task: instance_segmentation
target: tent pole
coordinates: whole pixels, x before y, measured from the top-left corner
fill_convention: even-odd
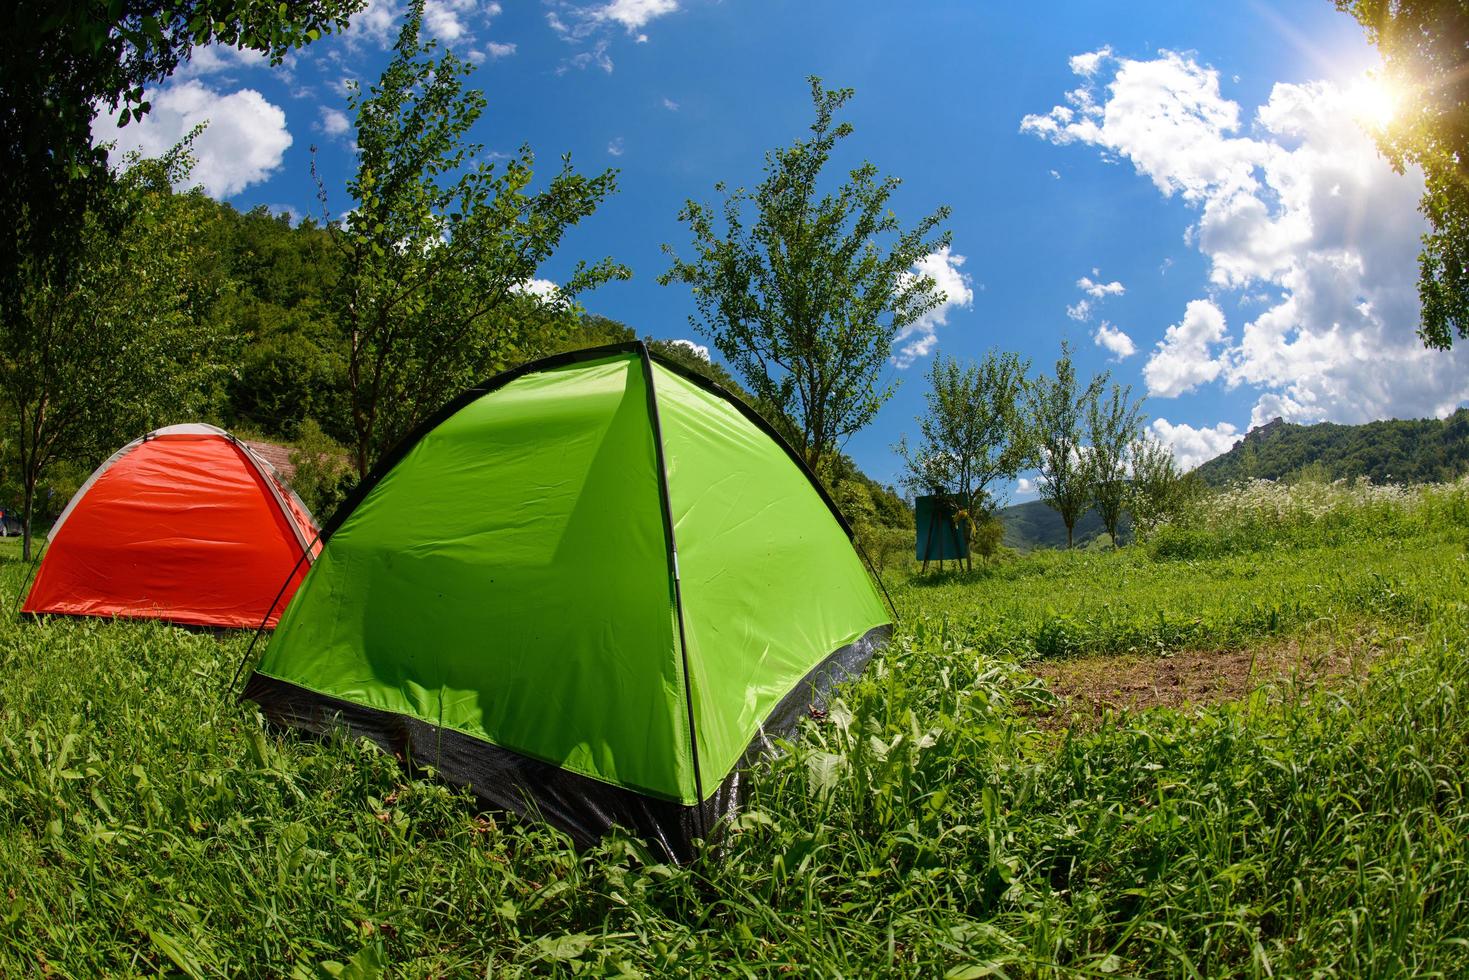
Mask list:
[[[290,583],[294,578],[301,565],[311,554],[311,550],[321,538],[321,531],[317,535],[308,546],[304,548],[301,555],[284,581],[253,635],[245,653],[222,695],[226,695],[233,690],[246,666],[251,660],[253,651],[269,620],[271,614],[276,608]]]
[[[881,574],[876,568],[859,539],[854,534],[851,541],[876,580],[887,602],[888,606],[894,617],[894,625],[897,625],[898,614],[894,603],[886,587]]]

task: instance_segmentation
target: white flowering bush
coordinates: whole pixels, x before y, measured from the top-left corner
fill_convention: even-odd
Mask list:
[[[1411,486],[1372,483],[1366,479],[1288,483],[1257,479],[1200,497],[1181,515],[1159,529],[1150,546],[1156,558],[1202,557],[1281,545],[1307,546],[1340,543],[1347,540],[1406,536],[1449,527],[1469,527],[1469,476],[1452,483]]]

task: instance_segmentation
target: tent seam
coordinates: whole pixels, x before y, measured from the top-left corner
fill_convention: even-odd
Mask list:
[[[638,341],[637,350],[646,389],[646,401],[653,438],[661,508],[664,520],[666,560],[673,585],[673,597],[679,635],[679,643],[695,790],[699,803],[697,820],[701,837],[708,834],[702,807],[704,796],[699,760],[697,734],[681,587],[676,540],[661,426],[651,356],[645,343]]]

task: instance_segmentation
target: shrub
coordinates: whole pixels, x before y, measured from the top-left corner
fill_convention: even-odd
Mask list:
[[[345,449],[325,434],[315,419],[307,419],[300,425],[290,459],[296,471],[291,483],[293,488],[320,522],[325,520],[346,496],[354,482]]]

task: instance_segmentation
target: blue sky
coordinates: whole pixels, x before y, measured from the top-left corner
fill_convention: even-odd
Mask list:
[[[1442,415],[1469,399],[1462,355],[1424,352],[1415,336],[1419,174],[1393,175],[1364,132],[1391,111],[1392,96],[1363,76],[1377,61],[1356,23],[1325,0],[1274,3],[1208,2],[1016,4],[623,0],[597,2],[434,0],[427,25],[446,45],[480,64],[471,81],[486,92],[490,106],[475,135],[491,154],[530,143],[548,172],[567,151],[582,170],[620,169],[620,192],[570,237],[541,276],[554,281],[578,259],[611,255],[632,267],[634,278],[583,297],[586,307],[658,337],[692,337],[688,291],[657,286],[665,241],[687,252],[688,236],[675,217],[685,198],[715,201],[714,182],[756,183],[765,151],[803,135],[811,115],[806,75],[857,89],[846,117],[857,128],[836,163],[845,169],[865,158],[904,180],[894,208],[907,223],[943,204],[952,207],[953,249],[924,263],[949,294],[945,308],[902,342],[890,375],[902,383],[875,423],[845,447],[877,479],[898,478],[892,447],[922,407],[923,374],[935,353],[972,358],[991,346],[1018,351],[1049,370],[1064,338],[1072,341],[1082,372],[1108,371],[1147,399],[1152,428],[1189,465],[1225,450],[1250,426],[1278,415],[1300,422]],[[335,213],[349,207],[342,188],[353,166],[344,82],[377,78],[402,15],[399,3],[375,0],[346,33],[326,38],[275,68],[237,52],[206,50],[153,94],[154,115],[118,134],[99,124],[97,136],[156,152],[208,117],[195,178],[232,205],[316,212],[309,148],[315,144]]]

